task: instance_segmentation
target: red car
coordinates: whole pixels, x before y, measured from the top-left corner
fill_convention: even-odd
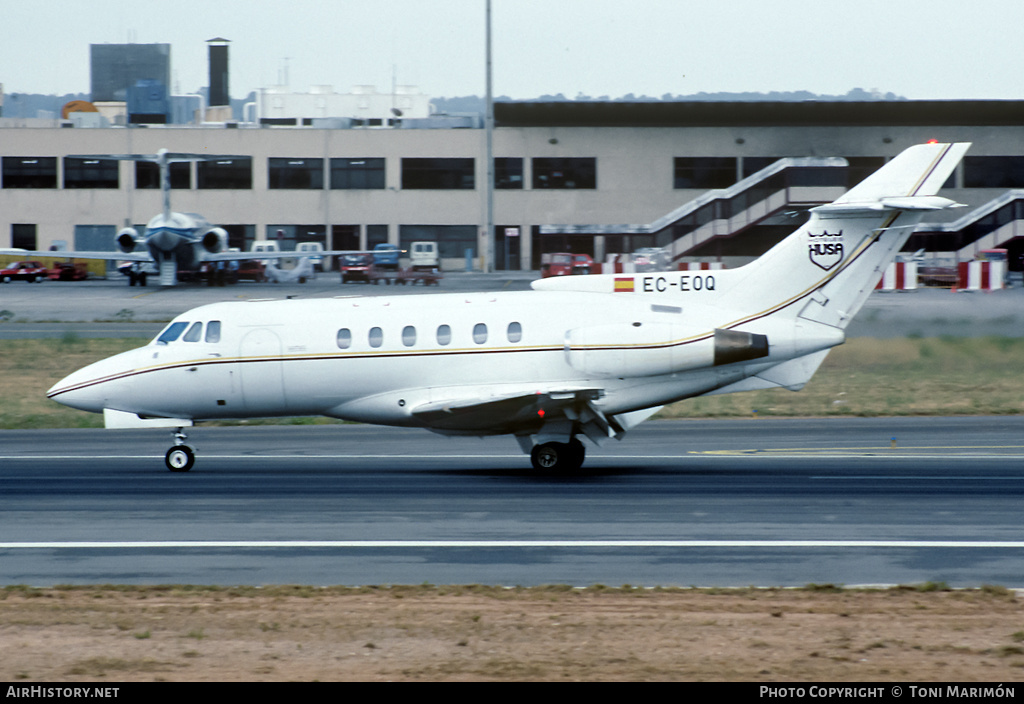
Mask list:
[[[18,279],[33,282],[45,280],[48,278],[48,270],[40,262],[34,261],[23,261],[19,262],[14,262],[0,268],[0,281],[6,283]]]
[[[594,263],[591,257],[586,254],[560,253],[554,253],[544,256],[547,260],[542,263],[541,272],[542,278],[567,275],[583,275],[590,274]]]
[[[341,283],[343,284],[352,281],[361,281],[370,282],[371,277],[371,273],[374,269],[374,257],[370,255],[349,254],[351,255],[344,255],[341,264]]]

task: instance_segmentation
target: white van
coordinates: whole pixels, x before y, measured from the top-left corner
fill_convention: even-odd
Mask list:
[[[438,243],[434,241],[418,241],[411,243],[410,251],[411,267],[415,270],[429,270],[438,269],[440,264]]]

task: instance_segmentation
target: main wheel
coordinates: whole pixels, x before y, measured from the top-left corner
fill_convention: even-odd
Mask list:
[[[582,466],[585,456],[585,447],[578,439],[572,438],[569,443],[561,443],[553,442],[538,444],[531,450],[531,463],[534,468],[541,471],[554,472],[574,472]]]
[[[191,447],[184,445],[178,445],[168,450],[165,457],[165,462],[168,469],[173,472],[188,472],[192,467],[195,460],[194,452]]]

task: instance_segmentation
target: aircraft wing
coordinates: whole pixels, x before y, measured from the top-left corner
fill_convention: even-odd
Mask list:
[[[373,250],[325,250],[323,251],[275,251],[203,253],[200,260],[208,262],[254,260],[289,259],[316,258],[330,256],[338,256],[354,254],[373,254]]]
[[[128,253],[107,251],[83,251],[57,250],[39,251],[16,249],[0,249],[0,256],[37,257],[48,257],[66,259],[91,259],[115,261],[121,261],[155,263],[154,259],[147,253],[141,252]]]
[[[469,393],[466,397],[422,404],[410,410],[412,414],[428,428],[440,431],[450,430],[468,433],[475,431],[483,433],[520,433],[560,419],[575,420],[588,409],[592,409],[590,402],[602,396],[604,392],[601,388],[564,388],[541,391],[513,392],[484,399]]]

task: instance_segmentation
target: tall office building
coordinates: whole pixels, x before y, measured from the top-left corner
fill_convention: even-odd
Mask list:
[[[91,44],[90,48],[91,70],[91,101],[96,102],[114,101],[123,103],[128,100],[130,90],[139,81],[156,81],[166,88],[170,86],[170,44]]]

